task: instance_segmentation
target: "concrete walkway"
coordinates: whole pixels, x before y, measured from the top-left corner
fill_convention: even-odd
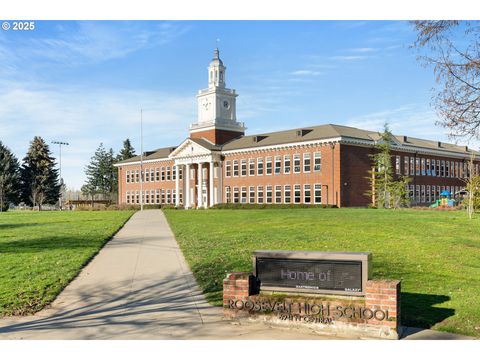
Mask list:
[[[117,234],[65,289],[49,307],[33,316],[0,318],[0,339],[333,339],[333,336],[324,336],[307,331],[271,328],[259,323],[238,324],[222,320],[222,309],[208,305],[187,265],[162,212],[157,209],[137,212]],[[460,338],[449,334],[410,330],[412,338]]]

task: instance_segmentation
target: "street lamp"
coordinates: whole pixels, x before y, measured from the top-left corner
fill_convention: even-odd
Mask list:
[[[59,173],[61,184],[62,187],[63,185],[62,173],[61,166],[61,149],[62,145],[69,145],[69,143],[60,141],[52,141],[52,144],[58,144],[59,146]],[[60,209],[61,211],[62,209],[62,189],[60,189],[59,205]]]

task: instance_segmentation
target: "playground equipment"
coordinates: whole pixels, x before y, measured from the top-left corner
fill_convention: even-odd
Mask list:
[[[430,205],[430,208],[438,208],[436,207],[445,208],[450,208],[455,206],[456,205],[456,201],[455,200],[451,198],[451,193],[447,190],[445,190],[441,192],[440,197],[436,202]]]

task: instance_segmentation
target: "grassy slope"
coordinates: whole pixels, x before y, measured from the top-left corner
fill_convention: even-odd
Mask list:
[[[226,272],[237,271],[251,271],[251,255],[253,250],[268,249],[334,251],[369,251],[373,253],[373,278],[402,279],[402,323],[406,325],[424,327],[476,336],[480,336],[480,312],[478,308],[480,301],[480,219],[469,221],[464,212],[442,212],[411,210],[393,211],[366,209],[273,209],[261,210],[164,211],[189,264],[209,300],[220,306],[222,282]]]
[[[6,315],[34,313],[53,300],[56,296],[78,273],[82,266],[86,264],[99,250],[104,244],[128,219],[134,211],[69,212],[46,212],[14,212],[0,213],[0,316]]]

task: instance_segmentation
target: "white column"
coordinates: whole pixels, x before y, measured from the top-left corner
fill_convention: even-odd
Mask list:
[[[188,164],[185,166],[184,173],[184,177],[183,175],[184,181],[184,195],[183,193],[184,199],[184,206],[185,208],[189,208],[190,206],[190,164]]]
[[[218,179],[217,198],[217,203],[223,203],[223,178],[224,174],[223,169],[223,163],[224,162],[220,161],[218,163],[219,172],[218,170],[219,175]]]
[[[179,193],[179,169],[180,165],[177,164],[175,167],[176,176],[175,185],[176,197],[175,201],[175,205],[177,208],[180,204],[179,198],[180,200]]]
[[[202,163],[198,163],[198,174],[197,178],[198,183],[197,192],[197,208],[199,208],[203,206],[202,199],[202,186],[203,178]]]
[[[209,171],[209,205],[210,207],[214,205],[214,162],[212,161],[210,161],[209,166],[210,164]]]

